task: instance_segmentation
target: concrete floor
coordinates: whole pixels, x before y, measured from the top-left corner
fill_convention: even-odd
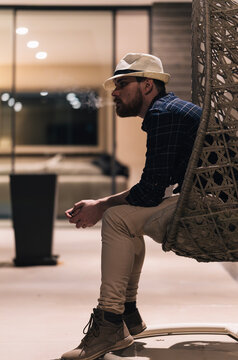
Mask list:
[[[82,329],[87,324],[92,308],[96,306],[100,281],[100,227],[84,230],[77,230],[65,221],[57,221],[54,234],[54,254],[60,254],[60,262],[58,266],[17,268],[12,265],[14,254],[14,234],[9,221],[0,221],[0,359],[9,360],[49,360],[58,359],[62,353],[78,345],[82,336]],[[138,304],[144,319],[148,325],[161,325],[171,323],[225,323],[238,324],[238,283],[219,263],[199,264],[194,260],[178,257],[171,253],[163,253],[159,245],[146,237],[147,253],[141,280]],[[136,355],[130,351],[121,356],[115,355],[112,359],[159,359],[172,360],[217,359],[226,360],[238,359],[238,343],[226,336],[185,335],[185,336],[163,337],[152,343],[153,355],[144,352],[139,354],[138,349],[144,343],[141,339],[136,345]]]

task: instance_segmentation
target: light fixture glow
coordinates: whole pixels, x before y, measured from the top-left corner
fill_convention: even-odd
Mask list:
[[[78,103],[72,104],[72,106],[74,109],[78,109],[81,108],[81,103],[80,102],[76,102]]]
[[[78,105],[78,103],[81,107],[81,104],[77,98],[76,98],[72,101],[70,101],[71,105],[74,106]]]
[[[47,55],[47,52],[43,51],[39,52],[37,52],[35,56],[37,59],[41,60],[46,59]]]
[[[31,41],[28,41],[27,46],[29,48],[37,48],[39,46],[39,42],[35,40]]]
[[[9,93],[3,93],[1,96],[1,100],[5,102],[9,100],[10,96]]]
[[[26,35],[28,32],[28,28],[24,27],[19,27],[16,29],[16,33],[19,35]]]
[[[15,103],[15,99],[14,98],[10,98],[8,101],[9,108],[10,107],[12,107]]]
[[[17,112],[20,112],[22,109],[22,103],[20,102],[16,102],[14,106],[14,110]]]
[[[72,93],[68,93],[66,97],[66,98],[69,102],[73,101],[76,97],[76,94],[71,92]]]
[[[40,95],[43,96],[47,96],[48,94],[48,92],[44,91],[40,92]]]

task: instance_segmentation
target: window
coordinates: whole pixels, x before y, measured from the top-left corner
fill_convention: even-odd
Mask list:
[[[7,106],[4,106],[4,104],[8,104],[10,97],[10,93],[12,89],[12,85],[13,79],[12,80],[13,71],[12,73],[13,63],[13,36],[14,32],[13,11],[11,10],[2,10],[0,13],[0,47],[1,51],[0,62],[0,122],[0,151],[11,152],[11,107]]]
[[[14,89],[12,89],[11,71],[13,59],[11,51],[2,68],[2,72],[7,65],[9,72],[9,79],[1,89],[1,108],[2,114],[0,122],[4,127],[5,135],[1,135],[0,150],[8,153],[10,145],[10,125],[11,111],[14,111],[16,153],[80,153],[105,152],[107,147],[108,108],[111,104],[107,99],[107,95],[102,86],[103,81],[112,74],[112,11],[102,11],[22,10],[16,12],[16,44]],[[12,25],[14,15],[10,12],[5,14],[5,18],[11,17],[5,27]],[[12,42],[13,33],[11,28],[8,32]]]

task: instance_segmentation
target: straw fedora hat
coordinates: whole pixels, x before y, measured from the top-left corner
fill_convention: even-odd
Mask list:
[[[128,53],[121,59],[116,68],[113,76],[109,78],[105,81],[103,85],[106,90],[110,90],[115,87],[114,80],[121,77],[125,76],[144,77],[160,80],[166,84],[170,78],[170,74],[164,73],[162,64],[161,60],[157,57],[149,54],[139,53]]]

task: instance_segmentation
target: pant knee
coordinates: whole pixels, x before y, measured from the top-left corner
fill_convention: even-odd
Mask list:
[[[115,206],[110,208],[105,211],[102,220],[102,231],[107,227],[109,226],[112,229],[116,230],[121,231],[128,234],[130,233],[126,219],[123,213],[120,212],[120,206]]]
[[[142,256],[145,252],[145,246],[144,239],[142,234],[137,234],[133,226],[130,222],[130,214],[128,214],[128,209],[126,209],[122,206],[117,206],[109,208],[105,212],[102,221],[102,241],[111,241],[115,242],[117,238],[119,241],[126,240],[130,240],[130,242],[133,247],[135,255]]]

